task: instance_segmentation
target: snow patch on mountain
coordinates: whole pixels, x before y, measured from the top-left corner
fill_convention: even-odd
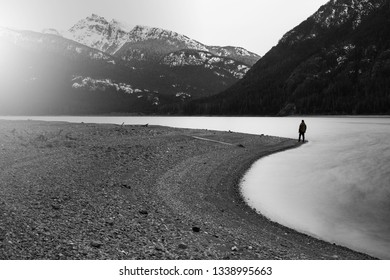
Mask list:
[[[191,98],[191,94],[184,92],[179,92],[174,95],[178,98],[182,99],[183,100],[190,98]]]
[[[200,51],[196,52],[183,50],[185,51],[175,52],[168,55],[163,58],[162,63],[171,67],[186,66],[202,66],[212,70],[216,70],[220,75],[218,76],[223,76],[220,71],[224,72],[228,72],[235,77],[240,79],[246,74],[249,69],[249,67],[234,60],[227,58],[214,55],[208,52],[204,52]]]
[[[132,30],[133,26],[129,25],[129,24],[122,21],[116,19],[112,19],[111,24],[118,27],[120,29],[128,33]]]
[[[321,29],[327,29],[340,26],[349,22],[351,22],[353,29],[356,29],[361,23],[363,18],[375,10],[382,6],[385,0],[332,0],[320,7],[318,11],[313,14],[308,20],[314,21],[315,24],[310,32],[304,31],[305,32],[300,31],[299,26],[291,30],[284,35],[280,41],[282,43],[288,42],[290,45],[302,40],[308,40],[317,37]]]
[[[135,29],[130,31],[128,41],[131,42],[136,42],[150,40],[164,40],[168,42],[172,45],[176,45],[182,49],[192,49],[204,51],[208,51],[205,45],[184,35],[180,34],[176,32],[158,28],[138,25],[133,28]]]
[[[125,60],[141,60],[156,59],[156,55],[161,57],[171,52],[187,49],[210,52],[218,56],[226,56],[242,62],[248,65],[253,65],[261,57],[256,54],[251,52],[243,48],[227,46],[228,47],[208,46],[179,33],[160,28],[136,25],[133,29],[127,24],[115,19],[108,21],[103,17],[93,14],[92,15],[79,21],[68,31],[63,33],[64,37],[88,46],[119,57]],[[152,54],[153,50],[156,54]]]
[[[115,91],[118,93],[130,94],[137,95],[137,99],[144,98],[153,105],[157,107],[160,103],[160,100],[158,96],[158,92],[154,91],[153,92],[147,89],[141,89],[135,88],[131,85],[126,83],[120,83],[116,82],[111,79],[97,79],[90,77],[78,76],[74,76],[72,80],[72,88],[77,89],[83,89],[92,92],[96,92]]]
[[[78,42],[87,46],[109,53],[114,53],[127,41],[128,37],[128,32],[129,28],[127,25],[116,20],[109,22],[103,17],[97,16],[99,15],[92,14],[92,16],[83,19],[78,22],[68,31],[63,34],[64,37]]]
[[[328,4],[321,7],[312,17],[317,24],[324,28],[328,28],[332,26],[338,26],[345,23],[350,20],[353,20],[352,24],[354,29],[360,25],[362,17],[366,16],[374,10],[380,7],[383,2],[382,0],[331,0]]]
[[[47,29],[43,29],[42,32],[44,34],[56,35],[57,36],[62,36],[62,33],[59,31],[53,28],[45,28]]]
[[[224,47],[214,46],[209,46],[208,49],[211,53],[218,56],[229,57],[243,62],[249,65],[253,65],[254,64],[261,58],[260,56],[241,47],[228,46]]]
[[[42,48],[46,50],[61,52],[65,52],[67,56],[75,57],[80,56],[87,56],[94,60],[105,60],[114,59],[105,53],[97,50],[92,49],[88,47],[58,36],[52,36],[52,34],[47,34],[30,31],[19,31],[13,30],[6,28],[0,28],[0,38],[13,44],[21,47],[27,49],[36,49],[38,45]]]
[[[110,79],[96,79],[89,77],[77,76],[72,79],[73,85],[72,83],[72,88],[79,89],[86,89],[89,91],[97,91],[116,90],[114,91],[130,94],[142,92],[142,90],[137,89],[133,89],[133,88],[130,84],[122,83],[117,83],[115,82]]]

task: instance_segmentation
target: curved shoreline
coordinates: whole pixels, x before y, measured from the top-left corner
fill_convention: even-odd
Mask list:
[[[215,131],[173,128],[156,126],[77,124],[57,122],[25,121],[0,121],[1,158],[0,165],[3,171],[0,177],[0,259],[373,259],[369,256],[322,241],[277,224],[258,214],[243,201],[239,189],[239,183],[243,175],[255,161],[264,156],[297,146],[296,141],[277,137]]]
[[[166,199],[176,212],[184,212],[186,216],[196,220],[208,231],[219,232],[219,239],[223,236],[226,243],[238,248],[240,258],[247,259],[255,258],[268,259],[371,259],[367,255],[353,251],[347,248],[328,243],[273,222],[258,213],[247,205],[241,195],[239,184],[243,176],[253,163],[262,157],[288,149],[298,147],[295,140],[282,140],[278,143],[259,148],[256,143],[246,143],[244,150],[231,151],[231,155],[217,158],[214,152],[209,155],[188,159],[168,172],[163,179],[161,197],[165,193]],[[209,172],[196,167],[203,161],[208,161]],[[192,205],[191,203],[194,199],[202,205]],[[223,223],[223,229],[212,226]],[[198,179],[193,178],[194,171],[198,174]],[[217,164],[212,163],[213,158],[218,160]],[[274,137],[271,141],[281,140]],[[174,189],[169,190],[168,186]],[[176,183],[180,181],[180,186]],[[210,212],[215,214],[210,216]],[[231,246],[227,246],[226,251]],[[232,235],[236,238],[231,239]]]

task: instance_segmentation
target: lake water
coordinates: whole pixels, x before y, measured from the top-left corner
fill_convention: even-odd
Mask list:
[[[308,127],[306,138],[309,142],[298,148],[271,155],[256,162],[244,177],[241,183],[241,190],[248,204],[264,215],[277,222],[327,241],[338,244],[385,259],[390,259],[390,118],[358,117],[304,117]],[[141,124],[151,124],[178,127],[223,130],[297,138],[301,118],[213,117],[0,117],[4,119],[33,119],[92,123]]]

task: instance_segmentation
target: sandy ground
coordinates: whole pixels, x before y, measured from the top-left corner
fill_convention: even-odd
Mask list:
[[[127,126],[28,121],[0,121],[0,259],[237,259],[366,259],[370,257],[333,244],[320,241],[272,222],[248,207],[241,199],[238,187],[239,180],[254,161],[263,156],[286,149],[298,147],[296,140],[274,137],[215,131],[182,129],[154,126]]]

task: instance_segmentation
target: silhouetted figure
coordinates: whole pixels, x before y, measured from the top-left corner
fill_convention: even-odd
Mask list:
[[[307,127],[303,119],[299,127],[299,138],[298,142],[300,142],[301,138],[302,135],[302,139],[304,143],[305,141],[305,134]]]

